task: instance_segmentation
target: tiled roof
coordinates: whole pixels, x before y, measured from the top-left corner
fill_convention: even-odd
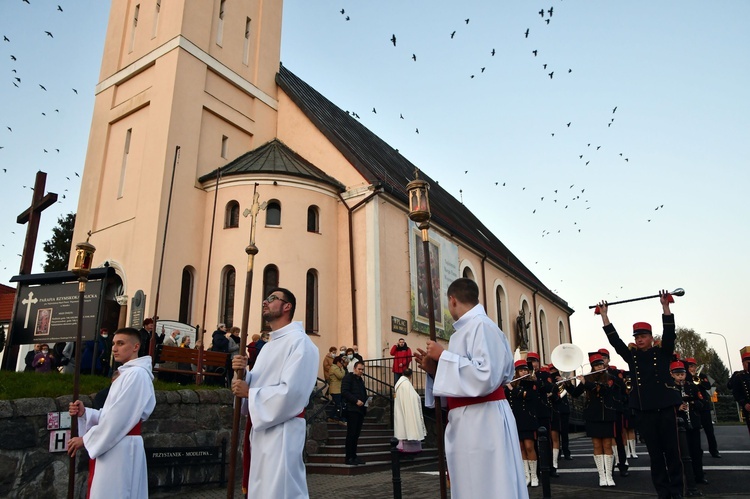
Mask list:
[[[221,168],[222,177],[252,173],[272,173],[281,174],[304,178],[322,182],[334,186],[342,192],[346,189],[342,184],[303,158],[278,139],[274,139],[248,152],[233,160]],[[217,177],[218,169],[199,178],[200,183]]]
[[[282,65],[276,77],[277,84],[368,182],[380,184],[387,192],[408,205],[406,186],[413,179],[416,166],[354,118],[334,104]],[[506,268],[518,278],[570,312],[574,312],[565,301],[550,290],[466,207],[440,186],[420,169],[420,177],[430,182],[430,199],[432,219],[445,230]]]
[[[16,289],[5,285],[0,284],[0,322],[9,322],[11,318],[15,296]]]

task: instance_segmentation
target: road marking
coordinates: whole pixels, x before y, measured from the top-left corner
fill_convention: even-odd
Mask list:
[[[704,466],[704,470],[709,471],[750,471],[750,466]],[[597,468],[569,468],[567,469],[557,468],[558,473],[563,474],[597,473]],[[649,467],[636,467],[630,466],[628,470],[630,472],[638,471],[639,472],[649,472],[651,471]],[[437,471],[426,471],[417,473],[421,474],[435,476],[436,476],[440,473]]]

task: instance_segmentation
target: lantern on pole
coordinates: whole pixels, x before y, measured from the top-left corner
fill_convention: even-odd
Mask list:
[[[70,271],[78,277],[79,287],[78,318],[74,358],[75,362],[74,368],[73,401],[78,400],[79,396],[81,347],[82,339],[83,313],[86,284],[88,280],[88,276],[91,270],[94,253],[96,249],[88,240],[91,234],[89,231],[87,241],[76,244],[76,254],[72,270]],[[75,481],[75,456],[70,456],[69,473],[68,498],[73,499],[74,495]],[[74,417],[71,421],[71,437],[78,437],[78,419]]]
[[[430,340],[436,342],[435,305],[429,243],[429,231],[431,214],[429,200],[429,183],[422,179],[418,179],[418,170],[415,170],[415,179],[407,184],[407,190],[409,201],[409,218],[416,223],[421,231],[423,246],[423,260],[425,268],[423,274],[427,282],[428,308]],[[435,397],[435,410],[436,428],[441,499],[445,499],[447,495],[445,456],[443,429],[443,418],[441,401],[440,397]]]

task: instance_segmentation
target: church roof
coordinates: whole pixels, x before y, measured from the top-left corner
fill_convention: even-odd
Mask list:
[[[378,184],[388,193],[408,205],[406,186],[414,177],[415,165],[349,114],[337,106],[282,65],[276,77],[277,84],[366,180],[374,184]],[[509,270],[518,278],[570,312],[574,312],[566,302],[550,290],[466,207],[420,169],[419,176],[430,183],[430,199],[432,219],[451,235],[458,238]]]
[[[342,192],[346,189],[341,183],[318,168],[292,150],[277,138],[238,157],[221,168],[222,177],[252,173],[274,173],[288,175],[322,182],[330,185]],[[200,182],[215,179],[218,173],[218,169],[198,178]]]

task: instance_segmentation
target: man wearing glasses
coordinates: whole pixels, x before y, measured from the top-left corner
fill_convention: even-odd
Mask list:
[[[319,357],[318,350],[306,334],[301,322],[292,322],[297,300],[289,290],[276,287],[262,303],[262,317],[270,326],[272,331],[269,341],[259,353],[252,370],[246,372],[245,381],[236,378],[232,383],[232,390],[235,395],[243,398],[242,412],[250,418],[252,426],[249,436],[251,459],[248,487],[248,497],[290,498],[308,497],[303,452],[306,435],[306,423],[304,417],[304,410],[315,384]],[[232,364],[233,370],[246,370],[248,363],[247,356],[234,356]]]

